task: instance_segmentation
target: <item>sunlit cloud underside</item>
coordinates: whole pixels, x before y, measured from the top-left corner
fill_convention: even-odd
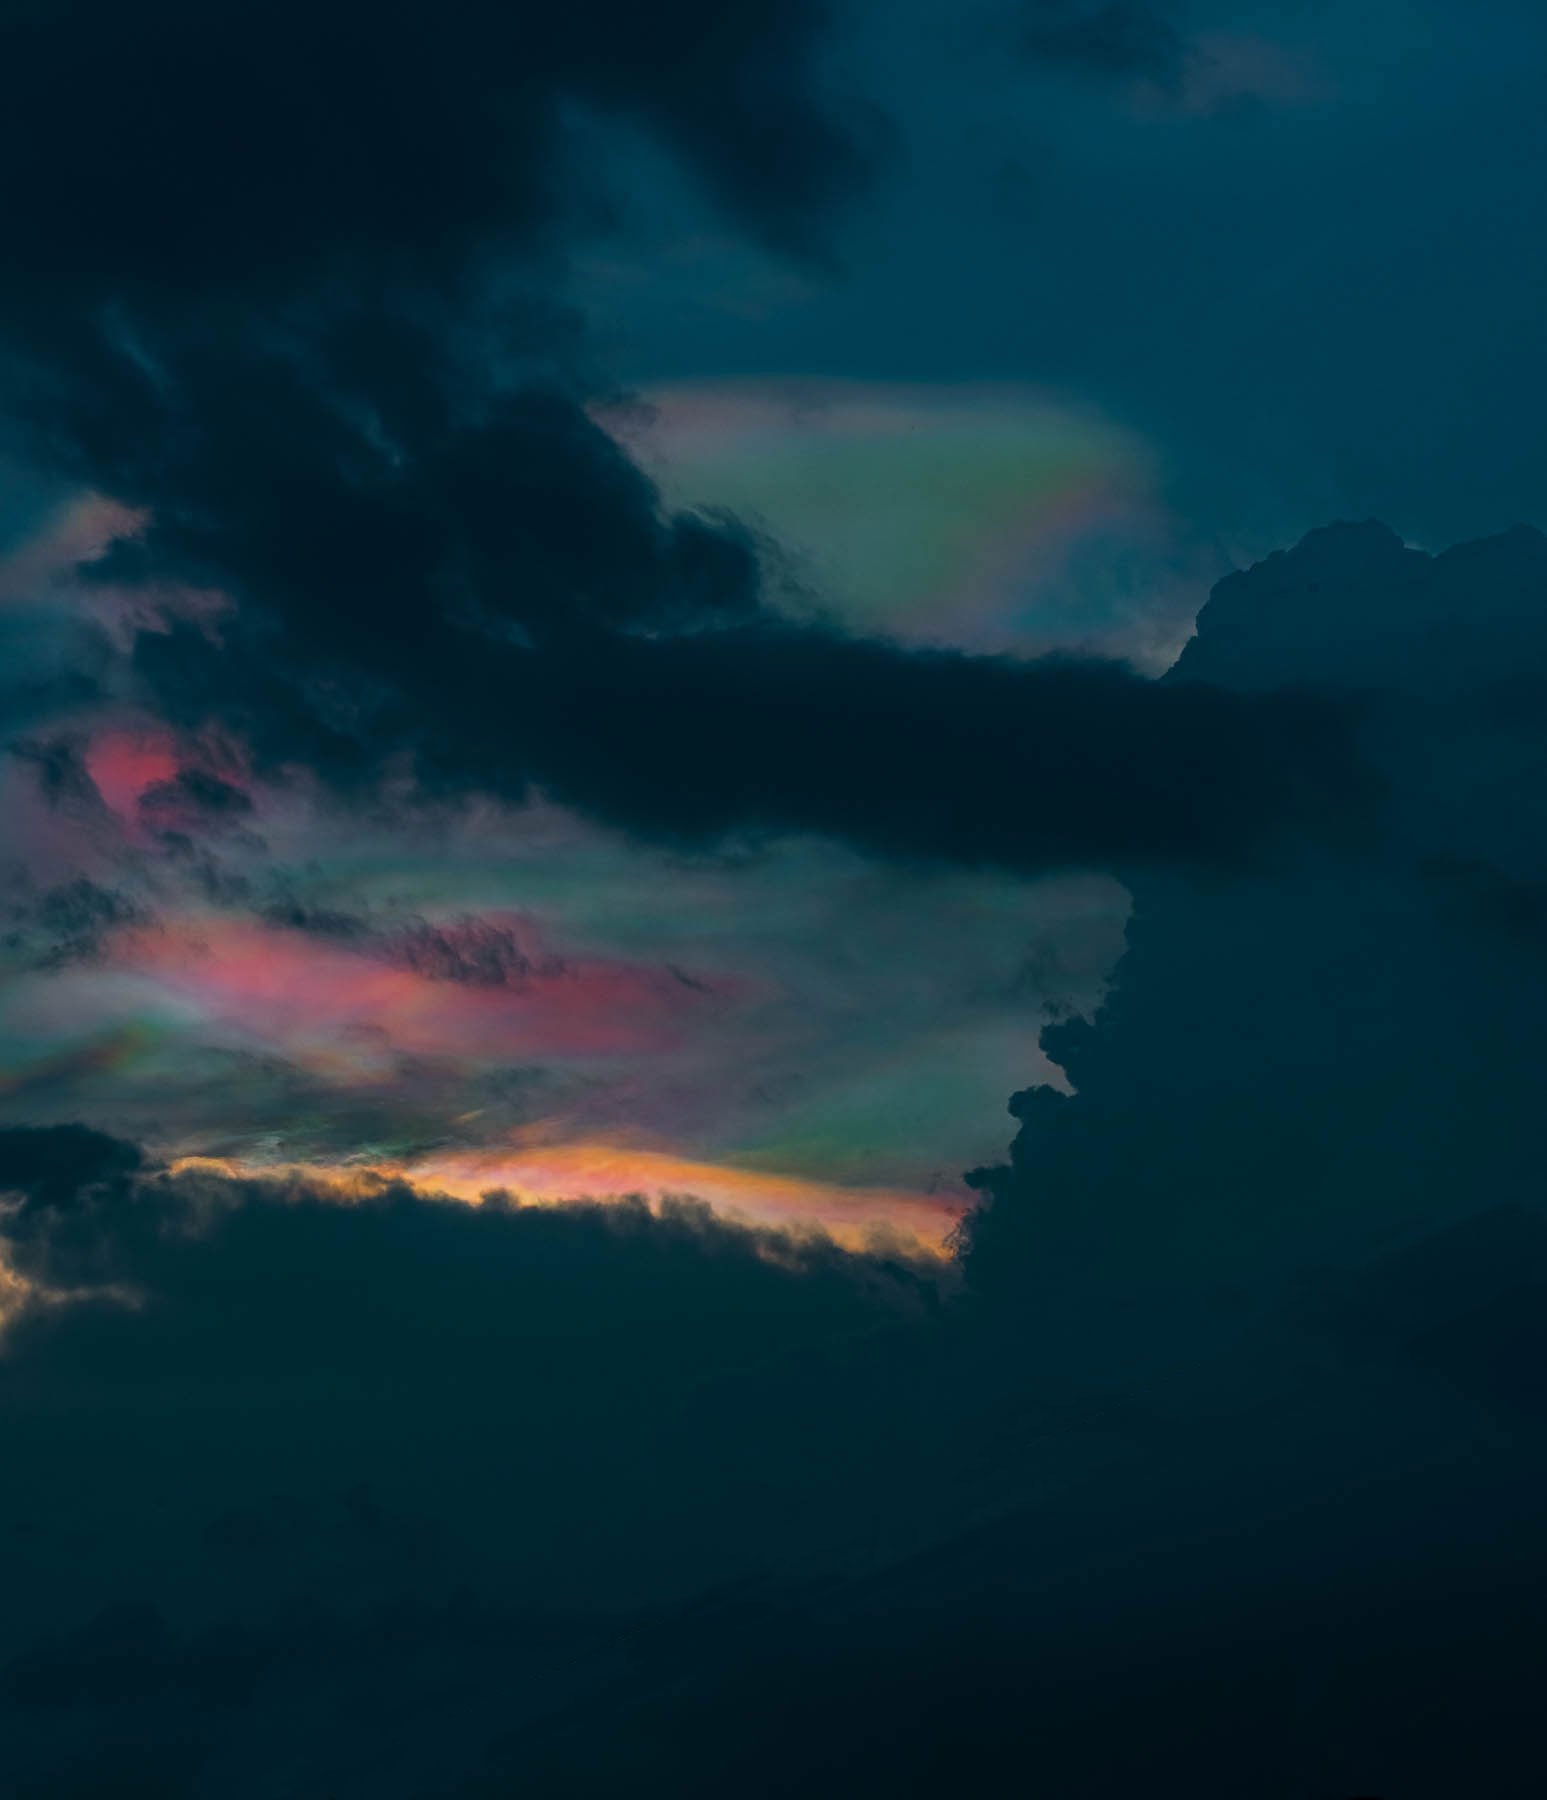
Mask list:
[[[663,1153],[604,1144],[569,1143],[527,1150],[491,1148],[432,1155],[406,1162],[351,1165],[259,1164],[232,1159],[182,1158],[173,1169],[209,1169],[229,1176],[298,1179],[342,1199],[370,1194],[384,1181],[403,1180],[421,1190],[476,1204],[495,1190],[522,1204],[551,1205],[582,1201],[614,1201],[637,1196],[653,1204],[676,1198],[698,1200],[729,1221],[788,1232],[821,1231],[848,1250],[895,1247],[942,1257],[965,1208],[960,1195],[848,1186],[695,1161]]]

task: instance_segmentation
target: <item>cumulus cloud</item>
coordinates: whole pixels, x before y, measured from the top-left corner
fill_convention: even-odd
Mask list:
[[[1292,676],[1306,687],[1361,694],[1362,741],[1387,795],[1383,834],[1335,854],[1300,857],[1226,887],[1135,874],[1128,948],[1100,1014],[1049,1025],[1042,1042],[1077,1090],[1027,1089],[1012,1104],[1021,1124],[1011,1164],[978,1176],[991,1200],[973,1223],[970,1260],[991,1283],[1095,1256],[1134,1281],[1153,1257],[1178,1278],[1279,1282],[1412,1246],[1413,1261],[1379,1266],[1442,1268],[1451,1241],[1472,1260],[1496,1254],[1500,1280],[1537,1227],[1503,1208],[1534,1207],[1540,1163],[1531,1092],[1542,1075],[1538,1017],[1544,971],[1535,947],[1547,845],[1528,795],[1543,752],[1540,688],[1547,649],[1547,539],[1523,530],[1430,557],[1376,525],[1329,528],[1217,587],[1175,672],[1249,690]]]

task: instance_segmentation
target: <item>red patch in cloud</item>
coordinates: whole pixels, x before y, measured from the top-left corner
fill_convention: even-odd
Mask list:
[[[493,985],[438,978],[380,960],[365,946],[334,945],[245,921],[221,920],[200,927],[143,934],[123,946],[124,961],[165,983],[214,1017],[294,1054],[367,1037],[409,1055],[462,1057],[471,1060],[606,1056],[667,1049],[679,1042],[690,1019],[713,1000],[669,971],[601,960],[541,964],[511,985]]]
[[[84,754],[87,771],[106,804],[123,819],[134,820],[139,796],[153,784],[170,780],[177,772],[180,763],[168,739],[157,734],[124,730],[105,732],[93,740]]]

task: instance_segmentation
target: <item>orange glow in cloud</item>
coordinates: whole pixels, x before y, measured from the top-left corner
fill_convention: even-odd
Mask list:
[[[418,1185],[439,1189],[459,1198],[474,1199],[489,1188],[504,1188],[523,1200],[604,1199],[637,1192],[651,1199],[674,1194],[701,1199],[722,1215],[784,1230],[816,1225],[850,1248],[859,1248],[877,1230],[915,1239],[922,1247],[938,1253],[961,1214],[961,1201],[907,1190],[852,1187],[680,1158],[671,1154],[602,1143],[569,1143],[524,1150],[501,1149],[443,1153],[406,1166],[402,1172]]]
[[[524,1204],[562,1204],[567,1201],[609,1201],[636,1194],[656,1203],[666,1196],[691,1196],[727,1219],[782,1231],[821,1230],[846,1249],[862,1250],[881,1240],[900,1240],[918,1252],[944,1258],[949,1236],[964,1210],[960,1199],[898,1189],[857,1188],[695,1161],[668,1154],[600,1143],[566,1143],[529,1150],[497,1147],[443,1153],[406,1163],[380,1163],[363,1166],[290,1165],[262,1167],[196,1158],[181,1159],[174,1168],[214,1167],[229,1175],[300,1176],[351,1199],[369,1190],[376,1178],[401,1178],[422,1189],[475,1204],[491,1189],[504,1189]]]

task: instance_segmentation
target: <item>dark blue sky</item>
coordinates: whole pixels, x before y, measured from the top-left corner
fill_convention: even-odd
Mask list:
[[[863,127],[879,102],[882,167],[876,189],[832,229],[837,271],[799,280],[721,239],[662,256],[659,236],[604,254],[612,274],[576,284],[624,377],[831,375],[887,380],[1025,380],[1097,405],[1158,448],[1176,504],[1198,531],[1269,548],[1331,518],[1377,516],[1430,547],[1543,516],[1539,412],[1547,382],[1541,319],[1547,297],[1547,123],[1538,94],[1547,20],[1522,0],[1123,7],[1169,24],[1160,53],[1087,57],[1027,44],[1014,6],[931,7],[915,3],[868,9],[838,41],[833,74]],[[686,207],[664,214],[701,241],[714,231]]]

